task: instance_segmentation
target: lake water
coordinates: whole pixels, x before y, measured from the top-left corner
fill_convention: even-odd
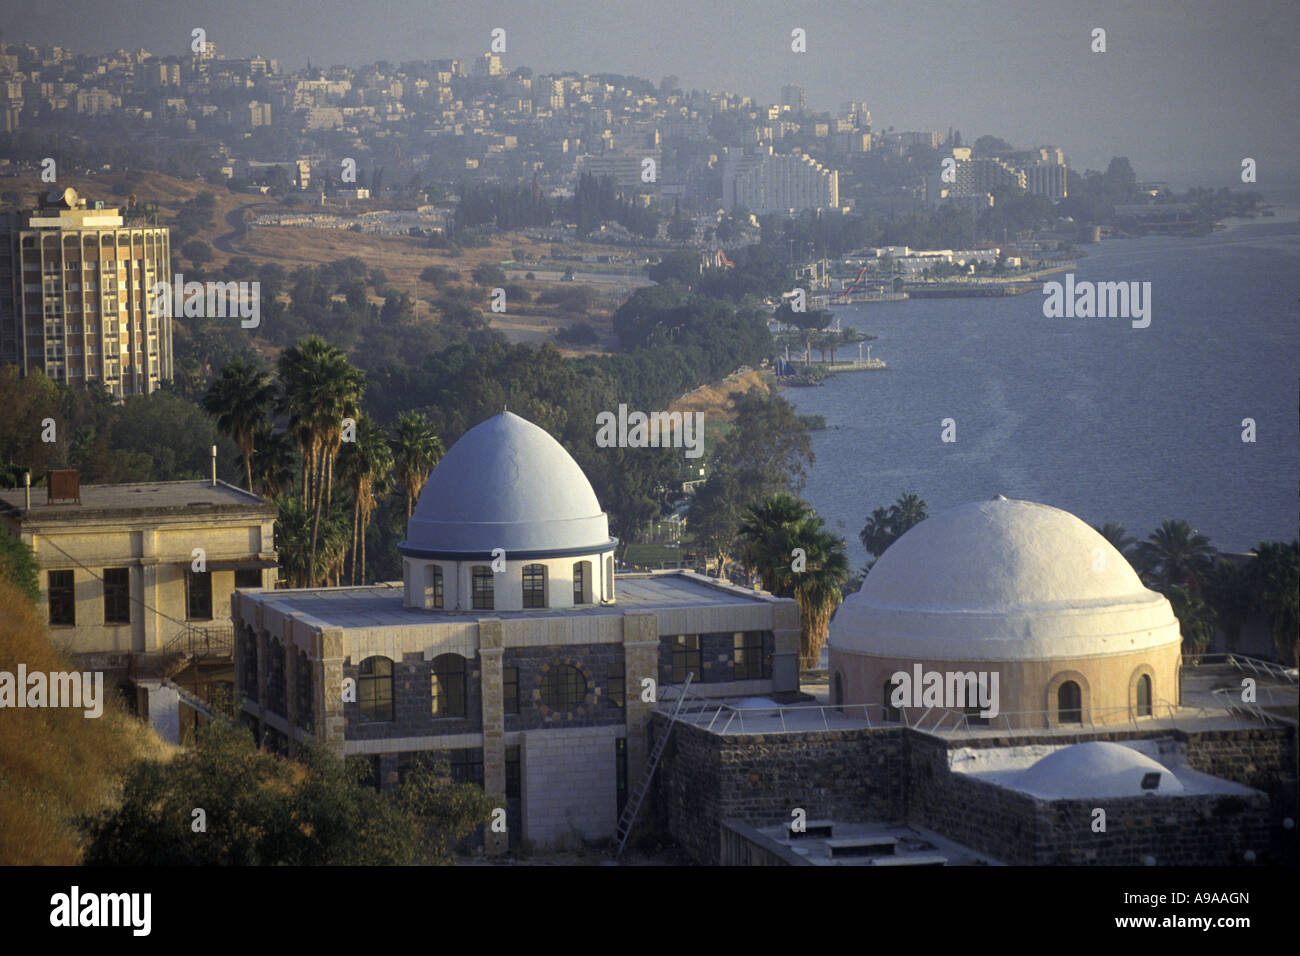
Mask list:
[[[784,394],[801,413],[824,415],[828,428],[812,434],[816,459],[802,494],[847,542],[856,568],[868,557],[856,537],[870,511],[914,490],[927,502],[931,514],[968,501],[1002,495],[1059,506],[1093,525],[1115,520],[1140,540],[1166,519],[1185,519],[1224,551],[1246,550],[1263,540],[1293,540],[1300,524],[1300,222],[1291,208],[1274,219],[1250,221],[1199,239],[1159,238],[1112,240],[1089,246],[1074,271],[1076,280],[1151,282],[1151,326],[1135,330],[1127,318],[1045,319],[1041,292],[1006,298],[917,300],[839,307],[841,322],[878,336],[870,348],[889,370],[838,374],[819,387],[787,389]],[[956,420],[956,443],[941,443],[941,420]],[[1243,418],[1256,420],[1257,442],[1242,442]]]

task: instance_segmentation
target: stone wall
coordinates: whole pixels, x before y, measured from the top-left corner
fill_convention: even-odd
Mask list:
[[[654,782],[660,822],[696,860],[716,864],[720,854],[721,820],[728,818],[759,827],[790,821],[795,808],[803,809],[810,820],[827,816],[843,822],[894,821],[902,818],[901,761],[901,729],[879,728],[809,733],[721,736],[680,722],[675,726]],[[666,717],[655,715],[654,731],[657,736],[666,730]]]
[[[747,855],[751,864],[766,860],[723,826],[724,819],[752,827],[787,822],[794,808],[804,808],[809,819],[828,818],[843,822],[902,822],[928,828],[1001,862],[1024,865],[1141,865],[1149,855],[1160,865],[1241,865],[1248,850],[1260,861],[1282,859],[1285,851],[1269,842],[1282,829],[1270,826],[1270,799],[1261,795],[1198,794],[1176,798],[1143,797],[1045,801],[950,769],[951,749],[1040,745],[1063,746],[1087,740],[1163,739],[1186,753],[1187,767],[1271,793],[1295,793],[1295,729],[1248,729],[1190,734],[1168,730],[948,739],[899,727],[789,734],[722,736],[680,722],[675,726],[654,782],[656,821],[697,861],[710,864]],[[1106,831],[1093,832],[1094,808],[1106,811]],[[1278,805],[1274,796],[1272,814],[1294,813],[1294,801]],[[665,732],[667,719],[657,713],[652,724],[655,735]]]
[[[518,669],[519,713],[505,715],[505,729],[506,733],[524,730],[625,724],[624,709],[612,705],[609,696],[609,674],[624,675],[624,653],[621,644],[587,644],[538,647],[505,647],[501,667]],[[577,707],[568,711],[552,712],[545,708],[542,699],[542,680],[549,669],[562,663],[579,668],[587,684],[586,699]]]
[[[346,720],[346,740],[381,740],[394,737],[410,737],[475,733],[481,731],[482,715],[479,661],[477,656],[465,660],[465,717],[434,717],[432,711],[432,684],[433,662],[425,660],[423,653],[403,653],[403,660],[393,662],[393,721],[361,722],[359,702],[346,702],[342,705]],[[343,678],[359,679],[359,661],[349,660],[343,664]]]
[[[523,799],[523,837],[540,845],[576,847],[584,842],[613,836],[618,815],[616,784],[616,739],[624,733],[619,726],[527,731],[523,734],[522,753]]]

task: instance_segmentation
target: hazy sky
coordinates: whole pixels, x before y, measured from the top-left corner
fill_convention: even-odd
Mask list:
[[[204,4],[178,0],[64,0],[48,3],[0,0],[0,39],[61,44],[85,53],[144,47],[157,55],[187,52],[191,28],[202,25],[224,56],[262,54],[278,58],[283,70],[313,65],[476,55],[486,51],[492,27],[507,29],[507,67],[628,73],[657,81],[675,73],[684,88],[726,89],[772,103],[785,82],[805,86],[810,107],[831,110],[850,97],[868,103],[875,128],[960,130],[967,141],[989,132],[1022,146],[1052,143],[1066,150],[1076,168],[1103,168],[1111,155],[1129,155],[1140,178],[1183,185],[1239,183],[1241,158],[1256,158],[1260,186],[1294,183],[1300,171],[1300,7],[1292,0],[810,0],[801,3],[776,0],[393,0],[384,4],[349,0],[213,0]],[[790,30],[806,29],[808,53],[790,52]],[[1092,28],[1106,29],[1107,53],[1090,51]]]

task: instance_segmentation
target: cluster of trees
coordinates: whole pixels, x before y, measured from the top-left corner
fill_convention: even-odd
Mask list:
[[[283,577],[297,587],[343,582],[365,583],[367,539],[372,519],[391,492],[404,494],[407,514],[444,449],[430,421],[410,411],[398,416],[392,436],[361,410],[367,380],[339,349],[312,335],[279,355],[276,381],[252,359],[238,358],[225,365],[202,398],[202,406],[240,450],[246,486],[274,500],[280,506],[275,536]],[[275,414],[283,417],[285,429],[277,433],[272,426]]]
[[[572,203],[572,215],[576,223],[578,237],[585,237],[603,222],[610,220],[617,221],[635,235],[650,239],[658,235],[659,217],[652,209],[637,202],[635,196],[624,196],[618,192],[614,180],[610,177],[597,177],[589,173],[582,173],[576,186]]]
[[[1198,532],[1183,520],[1166,520],[1141,543],[1126,534],[1123,525],[1108,523],[1096,528],[1134,567],[1148,586],[1167,596],[1180,623],[1186,648],[1193,659],[1207,649],[1216,627],[1223,632],[1229,650],[1236,647],[1248,618],[1261,618],[1270,630],[1276,656],[1300,666],[1300,542],[1261,542],[1245,561],[1218,553],[1207,536]]]
[[[85,864],[106,866],[395,865],[447,863],[454,846],[488,821],[492,807],[479,786],[450,781],[445,761],[432,758],[408,771],[395,794],[383,794],[367,783],[364,760],[342,758],[322,749],[305,750],[294,763],[257,749],[249,732],[213,723],[201,728],[195,745],[168,762],[138,760],[125,774],[121,803],[87,816]]]
[[[78,468],[83,483],[102,483],[197,479],[210,475],[211,445],[218,445],[219,476],[232,480],[238,477],[234,447],[203,412],[176,390],[167,388],[146,396],[130,396],[120,406],[99,381],[73,387],[53,381],[38,370],[23,378],[15,365],[0,367],[0,437],[0,486],[22,487],[24,471],[31,471],[33,485],[42,484],[49,469]]]
[[[497,185],[486,185],[471,187],[462,186],[454,218],[455,230],[482,225],[493,225],[502,230],[546,226],[554,221],[557,209],[547,196],[527,185],[508,187]]]

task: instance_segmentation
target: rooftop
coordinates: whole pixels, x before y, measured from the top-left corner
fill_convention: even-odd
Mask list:
[[[31,491],[31,510],[25,511],[25,490],[0,490],[0,514],[25,523],[41,521],[72,522],[98,516],[155,513],[161,511],[206,512],[259,510],[269,516],[275,515],[275,506],[265,499],[219,480],[214,486],[209,479],[127,484],[80,485],[80,504],[62,501],[46,504],[47,492],[44,487],[33,487]]]
[[[285,614],[314,620],[330,627],[357,628],[416,626],[441,621],[460,621],[488,618],[519,620],[551,617],[596,616],[620,616],[629,612],[765,605],[777,600],[765,594],[719,582],[693,572],[674,571],[616,576],[616,604],[519,610],[439,611],[403,607],[403,582],[390,582],[374,586],[284,590],[249,592],[247,596]]]

